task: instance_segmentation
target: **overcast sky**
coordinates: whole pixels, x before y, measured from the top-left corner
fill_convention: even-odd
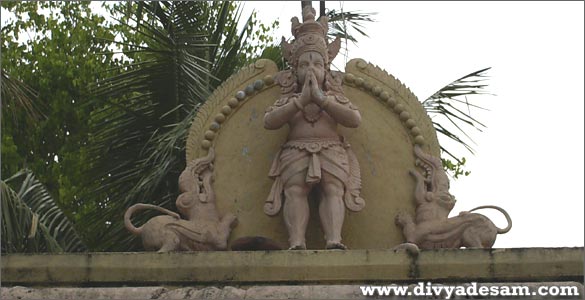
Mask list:
[[[361,58],[378,65],[402,81],[422,100],[453,80],[480,69],[490,66],[489,91],[496,95],[473,98],[490,112],[471,112],[488,127],[482,132],[472,132],[476,151],[475,155],[459,151],[467,157],[467,168],[472,171],[469,176],[451,182],[451,192],[458,200],[452,215],[481,205],[492,204],[505,208],[513,218],[513,227],[510,232],[497,238],[495,247],[560,247],[584,245],[584,28],[583,2],[348,2],[326,1],[327,7],[348,11],[377,12],[375,23],[367,23],[365,28],[370,38],[360,38],[357,47],[349,45],[348,58]],[[300,15],[300,2],[288,2],[246,2],[246,13],[255,8],[263,23],[279,18],[280,28],[275,35],[290,37],[290,17]],[[483,210],[500,227],[505,227],[505,220],[499,213]],[[343,57],[336,60],[337,65],[343,67]],[[313,2],[313,7],[318,8],[318,2]]]

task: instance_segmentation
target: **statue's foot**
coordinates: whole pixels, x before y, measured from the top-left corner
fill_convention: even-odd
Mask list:
[[[306,245],[294,245],[290,247],[289,246],[288,250],[306,250]]]
[[[416,244],[407,242],[398,245],[390,249],[397,252],[398,251],[405,251],[410,254],[416,256],[420,253],[420,249],[419,248]]]
[[[347,246],[339,242],[327,242],[326,249],[331,250],[347,250]]]

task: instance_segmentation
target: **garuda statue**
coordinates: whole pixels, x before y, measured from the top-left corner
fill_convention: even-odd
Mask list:
[[[276,80],[281,87],[282,96],[271,106],[267,108],[264,118],[265,129],[278,129],[287,123],[289,128],[287,140],[275,157],[268,176],[275,180],[264,208],[266,215],[276,215],[283,208],[284,221],[288,231],[290,249],[306,249],[305,234],[309,219],[308,195],[314,189],[318,189],[319,199],[319,212],[321,224],[325,237],[327,249],[347,249],[342,242],[341,232],[344,219],[345,207],[353,211],[360,211],[366,204],[360,196],[361,182],[359,164],[350,146],[337,131],[338,124],[350,128],[355,128],[360,125],[361,117],[359,110],[344,95],[341,85],[342,80],[341,75],[330,70],[330,65],[340,48],[339,37],[329,45],[326,36],[328,30],[327,17],[322,17],[315,22],[315,10],[307,5],[303,10],[303,24],[296,17],[292,19],[292,33],[296,39],[290,44],[283,37],[282,44],[284,57],[289,63],[292,69],[278,73]]]

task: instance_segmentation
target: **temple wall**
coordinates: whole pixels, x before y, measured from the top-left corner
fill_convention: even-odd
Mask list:
[[[365,299],[358,287],[369,284],[378,285],[415,285],[421,282],[431,282],[435,284],[470,284],[474,282],[483,284],[564,285],[578,286],[582,294],[583,270],[584,248],[576,248],[457,249],[425,250],[416,255],[404,251],[382,250],[315,251],[191,252],[154,253],[150,252],[128,253],[32,254],[11,254],[2,256],[2,299],[275,299]]]

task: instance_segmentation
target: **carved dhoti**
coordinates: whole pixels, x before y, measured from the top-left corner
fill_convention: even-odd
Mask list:
[[[310,184],[315,184],[320,182],[323,170],[334,176],[344,184],[344,202],[347,208],[353,211],[359,211],[365,206],[365,202],[360,196],[361,182],[359,164],[350,146],[341,139],[305,139],[290,141],[284,144],[276,155],[269,173],[269,177],[275,180],[264,208],[265,214],[274,215],[280,211],[285,183],[293,176],[301,172],[305,173],[305,183]]]

